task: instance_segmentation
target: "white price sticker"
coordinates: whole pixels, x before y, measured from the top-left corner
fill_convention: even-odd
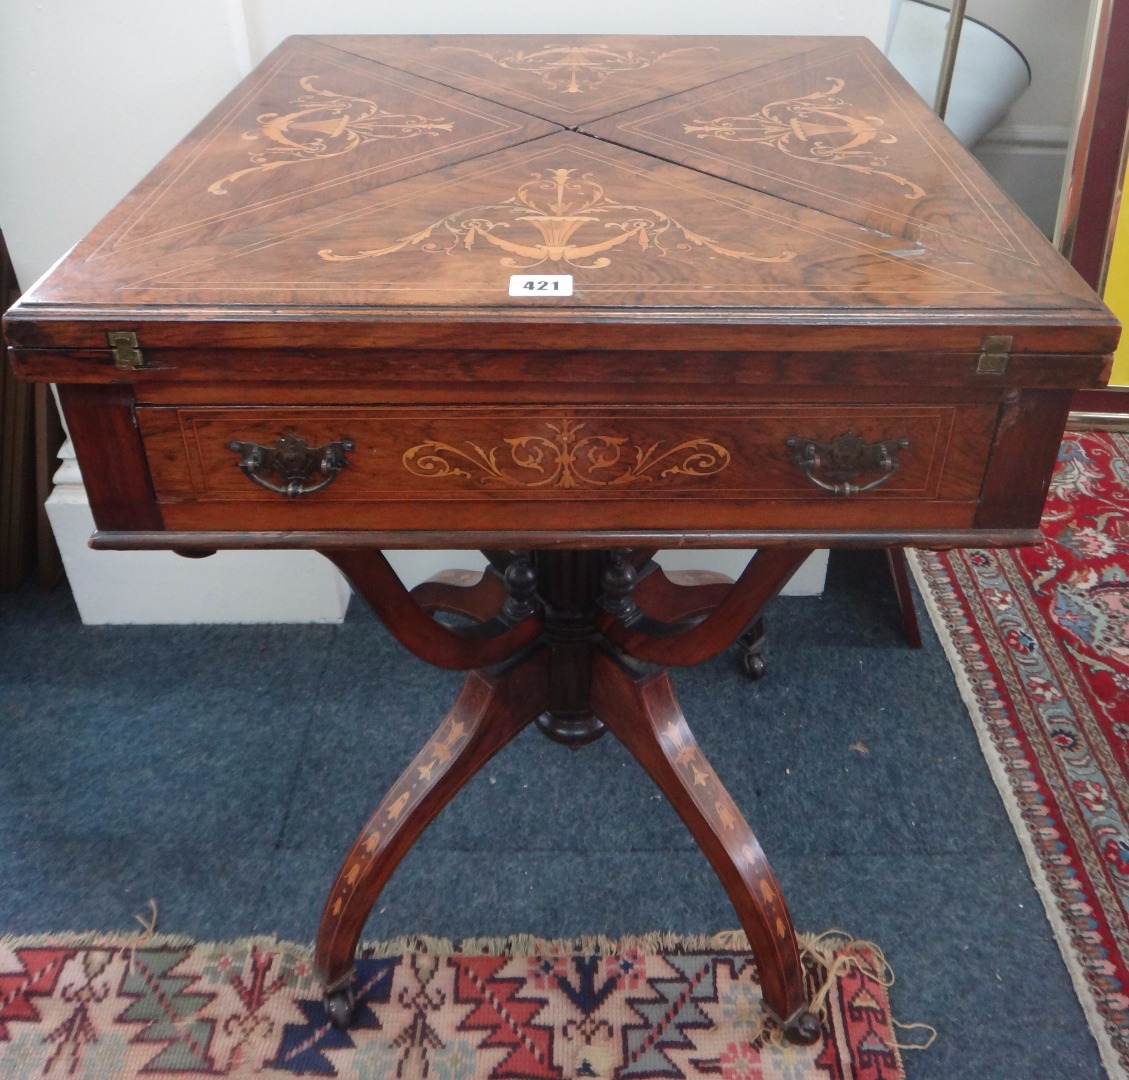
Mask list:
[[[573,275],[512,275],[509,280],[509,296],[529,298],[560,297],[573,295]]]

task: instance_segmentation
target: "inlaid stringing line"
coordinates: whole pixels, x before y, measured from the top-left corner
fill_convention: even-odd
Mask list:
[[[112,251],[103,256],[144,246],[208,224],[237,219],[309,195],[442,154],[468,148],[523,129],[521,123],[468,107],[475,100],[472,95],[460,93],[467,101],[452,102],[398,81],[391,76],[405,73],[374,61],[366,63],[387,69],[374,73],[361,63],[352,65],[334,56],[326,57],[326,63],[353,74],[362,74],[376,81],[382,80],[408,93],[432,99],[438,107],[451,111],[459,111],[494,126],[495,130],[461,138],[432,147],[425,152],[407,155],[360,170],[293,189],[283,194],[236,207],[230,210],[187,222],[128,243],[121,242],[199,161],[210,148],[235,125],[246,123],[245,112],[288,62],[297,62],[298,57],[284,56],[233,107],[232,111],[185,160],[180,168],[156,186],[136,212],[120,231],[100,246],[99,251],[114,240]],[[90,256],[91,261],[100,255],[96,252]],[[507,106],[498,106],[512,112]]]

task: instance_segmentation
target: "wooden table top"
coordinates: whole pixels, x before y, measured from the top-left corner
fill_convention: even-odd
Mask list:
[[[8,316],[9,342],[28,349],[97,349],[104,363],[107,329],[136,330],[143,347],[435,347],[681,349],[904,349],[908,343],[975,350],[986,333],[1013,336],[1012,352],[1108,353],[1116,342],[1117,322],[867,40],[854,38],[550,37],[296,37],[283,42]],[[571,295],[509,290],[513,276],[570,278]],[[52,378],[49,364],[24,373]]]

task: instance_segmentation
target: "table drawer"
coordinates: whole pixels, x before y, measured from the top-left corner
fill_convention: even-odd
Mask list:
[[[171,528],[584,528],[779,527],[810,527],[882,520],[882,506],[897,502],[899,521],[919,503],[921,524],[966,524],[978,497],[995,423],[994,405],[945,403],[933,405],[773,405],[730,407],[577,407],[561,409],[494,407],[142,407],[137,414],[165,524]]]

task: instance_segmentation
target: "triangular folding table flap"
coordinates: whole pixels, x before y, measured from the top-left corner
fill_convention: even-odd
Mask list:
[[[743,71],[748,71],[834,38],[815,38],[688,35],[677,40],[649,35],[523,35],[408,36],[404,37],[334,36],[316,38],[327,45],[414,73],[532,114],[565,127],[574,127]]]
[[[206,304],[217,300],[288,306],[395,306],[437,310],[522,307],[506,293],[513,273],[570,274],[574,280],[574,297],[546,303],[606,310],[673,307],[713,315],[726,309],[888,309],[891,305],[920,310],[959,307],[1006,309],[1008,300],[991,278],[942,255],[926,259],[905,255],[903,242],[813,210],[577,134],[564,132],[337,202],[333,219],[321,212],[290,217],[283,232],[268,225],[247,229],[241,246],[203,263],[149,275],[114,290],[117,303]],[[1026,302],[1038,304],[1035,269],[1027,267]]]
[[[557,125],[301,37],[288,38],[200,124],[92,234],[76,254],[90,263],[87,272],[97,273],[94,263],[105,259],[124,269],[184,248],[196,253],[207,245],[222,246],[243,228],[290,216],[353,193],[368,190],[558,130]]]
[[[837,41],[585,126],[585,132],[889,234],[931,249],[1006,267],[1010,263],[1037,264],[1047,245],[984,172],[971,163],[953,136],[866,39]]]

